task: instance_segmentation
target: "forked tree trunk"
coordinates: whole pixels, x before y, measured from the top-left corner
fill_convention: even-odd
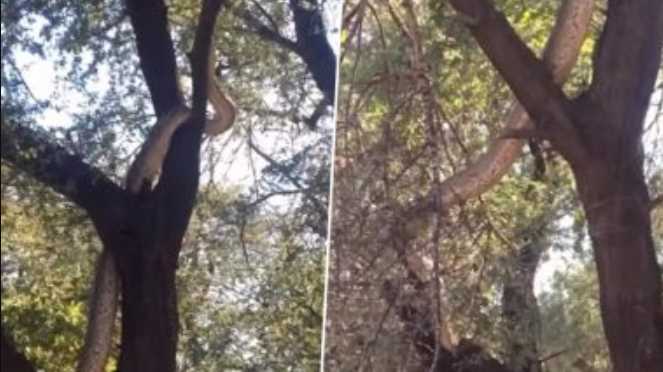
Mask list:
[[[649,211],[650,202],[643,171],[642,137],[645,118],[657,74],[661,67],[661,50],[663,42],[663,3],[659,0],[608,0],[607,18],[594,57],[594,74],[590,88],[578,98],[570,99],[556,86],[540,62],[519,38],[508,22],[487,0],[451,0],[453,6],[471,20],[469,27],[478,42],[536,123],[536,131],[528,134],[547,139],[564,157],[573,169],[580,198],[587,218],[599,276],[601,312],[614,372],[660,372],[663,367],[663,312],[661,308],[661,275],[654,248]]]
[[[196,199],[199,181],[200,148],[207,96],[209,52],[215,21],[223,0],[208,0],[203,2],[192,52],[193,104],[191,117],[174,133],[164,162],[159,182],[153,191],[131,196],[125,231],[110,238],[110,247],[115,255],[122,282],[122,347],[118,370],[125,372],[175,372],[178,324],[176,280],[177,262]],[[131,0],[127,3],[135,35],[138,53],[156,112],[161,113],[168,112],[181,104],[173,47],[168,28],[167,9],[163,0]]]
[[[615,372],[659,372],[663,370],[663,315],[661,300],[662,278],[654,247],[650,215],[650,199],[644,175],[642,137],[645,119],[657,74],[661,68],[661,50],[663,42],[663,3],[659,0],[641,0],[625,2],[611,0],[609,4],[607,21],[596,51],[593,82],[589,91],[573,102],[572,116],[583,144],[586,156],[580,161],[570,161],[587,219],[599,277],[601,312],[605,332]]]

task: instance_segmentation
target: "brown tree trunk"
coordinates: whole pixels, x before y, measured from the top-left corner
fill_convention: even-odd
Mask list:
[[[663,364],[663,315],[661,311],[661,274],[655,255],[649,212],[649,199],[641,165],[627,163],[619,159],[589,162],[588,167],[575,171],[581,198],[588,220],[590,235],[593,243],[600,286],[600,300],[603,323],[615,372],[635,371],[660,371]]]
[[[193,98],[192,116],[173,135],[162,169],[158,184],[154,190],[132,197],[126,229],[111,239],[110,247],[115,255],[122,282],[122,347],[118,369],[123,372],[174,372],[176,368],[176,354],[178,335],[178,317],[176,283],[177,262],[196,199],[199,182],[200,149],[207,97],[209,52],[215,21],[223,0],[203,2],[192,52]],[[168,112],[182,103],[178,86],[173,44],[168,29],[167,10],[163,0],[132,0],[127,2],[142,68],[156,112]]]
[[[663,367],[663,314],[661,310],[661,271],[656,257],[652,235],[650,215],[650,201],[643,168],[642,136],[645,118],[657,74],[661,66],[661,50],[663,42],[663,3],[659,0],[643,0],[624,2],[609,1],[608,18],[595,55],[593,84],[588,92],[574,101],[572,113],[587,156],[580,161],[571,161],[579,193],[587,219],[599,278],[602,319],[614,370],[618,372],[660,372]]]
[[[118,371],[176,371],[176,355],[178,323],[177,301],[175,281],[175,266],[163,258],[167,255],[162,253],[158,255],[147,255],[140,251],[126,257],[125,265],[120,271],[122,279],[122,327],[121,352]]]

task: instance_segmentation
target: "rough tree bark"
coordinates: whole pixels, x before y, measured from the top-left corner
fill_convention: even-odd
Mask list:
[[[589,89],[577,98],[569,99],[556,85],[544,66],[520,40],[505,18],[493,8],[491,2],[480,0],[451,0],[452,5],[469,19],[468,27],[483,50],[504,78],[536,124],[532,134],[550,141],[553,146],[569,163],[574,173],[581,202],[587,218],[599,276],[601,312],[613,367],[616,372],[658,372],[663,364],[663,312],[661,308],[661,274],[654,250],[649,211],[650,200],[644,177],[641,139],[644,120],[661,61],[661,49],[663,42],[663,2],[657,0],[609,1],[606,21],[595,56],[593,81]]]

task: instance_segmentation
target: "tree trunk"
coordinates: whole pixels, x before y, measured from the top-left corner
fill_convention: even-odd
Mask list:
[[[208,68],[210,48],[215,21],[224,0],[208,0],[203,2],[192,52],[193,104],[191,117],[173,135],[155,190],[132,196],[126,231],[113,238],[110,247],[115,255],[122,282],[122,347],[118,369],[123,372],[174,372],[176,368],[176,354],[178,335],[178,317],[176,283],[177,262],[196,199],[199,181],[200,148],[207,101]],[[166,6],[162,0],[139,1],[133,0],[127,3],[135,35],[142,69],[157,113],[168,112],[181,103],[181,96],[177,84],[177,74],[172,41],[169,35]]]
[[[137,254],[128,276],[123,275],[123,284],[124,288],[122,306],[122,353],[119,361],[120,371],[176,371],[177,324],[178,319],[176,289],[175,284],[175,268],[169,263],[159,258],[149,259],[141,255]]]
[[[596,51],[593,82],[589,91],[574,101],[573,116],[587,156],[581,161],[571,162],[579,193],[588,222],[599,279],[602,320],[615,372],[660,372],[663,365],[663,313],[661,307],[661,272],[656,257],[652,235],[650,215],[650,201],[643,168],[642,136],[645,119],[656,78],[661,66],[661,50],[663,42],[663,3],[659,0],[642,0],[627,2],[612,0],[609,4],[607,21]]]
[[[593,244],[600,285],[601,314],[615,372],[641,371],[659,372],[663,363],[663,315],[661,311],[661,274],[656,259],[652,237],[649,209],[649,198],[641,166],[629,165],[619,159],[593,161],[585,168],[575,171],[581,198],[588,221],[590,234]]]

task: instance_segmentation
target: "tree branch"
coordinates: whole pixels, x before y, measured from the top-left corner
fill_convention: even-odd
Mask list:
[[[468,20],[467,26],[487,56],[514,93],[545,138],[551,141],[564,157],[578,164],[586,159],[585,148],[570,116],[570,102],[556,83],[551,72],[520,39],[505,17],[493,7],[492,2],[481,0],[451,0],[452,6]]]
[[[127,6],[136,39],[137,50],[144,76],[151,95],[152,101],[157,117],[160,117],[174,108],[183,103],[177,80],[177,70],[174,47],[169,31],[167,14],[168,10],[163,0],[128,0]]]
[[[34,130],[3,120],[1,138],[2,160],[21,170],[70,200],[86,211],[97,228],[102,238],[108,237],[110,233],[116,232],[123,215],[124,208],[128,201],[125,191],[109,179],[99,170],[87,164],[78,156],[71,154],[63,147],[50,143],[45,137]]]
[[[307,65],[318,87],[323,93],[327,99],[330,105],[334,105],[336,88],[336,57],[328,41],[324,24],[320,10],[320,5],[316,3],[312,9],[308,9],[301,4],[299,0],[290,0],[290,7],[293,13],[297,38],[297,52]]]
[[[209,81],[209,70],[211,48],[216,20],[219,11],[225,0],[204,1],[199,17],[192,53],[192,61],[191,61],[193,85],[193,107],[192,109],[194,121],[200,121],[204,123],[206,109],[208,97],[208,84],[213,83]]]
[[[281,35],[277,29],[273,29],[267,26],[254,16],[247,10],[245,10],[240,12],[236,13],[240,18],[244,19],[247,24],[251,27],[256,34],[265,39],[271,41],[292,52],[297,53],[297,46],[295,42]]]
[[[194,91],[192,115],[186,124],[182,125],[172,137],[168,152],[163,162],[160,180],[153,194],[155,208],[148,213],[169,218],[159,218],[160,224],[156,227],[161,247],[180,241],[179,237],[185,233],[197,193],[199,177],[200,146],[207,99],[208,69],[210,48],[216,17],[224,0],[208,0],[203,3],[198,22],[192,54],[192,70]],[[177,71],[173,43],[169,33],[166,7],[163,0],[130,0],[127,5],[135,35],[138,52],[144,77],[151,93],[155,111],[159,116],[183,104],[183,100],[177,82]],[[173,249],[172,259],[176,259],[178,249]]]
[[[280,33],[264,8],[256,4],[257,8],[271,23],[272,27],[267,26],[247,10],[237,12],[236,15],[244,20],[253,32],[266,40],[271,41],[296,54],[303,60],[317,85],[324,95],[328,105],[333,105],[335,100],[336,68],[336,57],[327,39],[326,30],[323,22],[319,4],[309,7],[303,6],[299,0],[290,0],[289,5],[294,18],[297,41],[292,41]]]
[[[301,190],[303,194],[316,208],[321,215],[326,215],[328,209],[321,202],[312,195],[310,191],[307,191],[307,188],[303,187],[299,181],[284,167],[275,160],[265,153],[259,148],[251,141],[249,141],[249,147],[272,166],[279,170],[284,177],[291,183],[296,187]]]
[[[170,148],[164,160],[160,181],[155,190],[157,201],[155,213],[161,216],[167,216],[157,228],[161,236],[162,244],[171,245],[175,244],[178,248],[172,251],[172,259],[176,260],[182,237],[186,231],[198,191],[200,172],[200,151],[207,101],[208,70],[209,56],[217,16],[225,0],[205,0],[200,13],[193,47],[191,55],[193,86],[193,102],[192,115],[188,122],[176,132],[172,139]]]
[[[600,38],[594,64],[594,75],[590,89],[590,95],[599,102],[603,102],[602,107],[612,117],[624,117],[635,112],[641,113],[639,120],[634,120],[633,125],[638,125],[638,131],[631,128],[613,128],[625,134],[629,132],[631,141],[641,141],[643,123],[649,101],[661,63],[661,50],[663,43],[663,4],[660,0],[618,1],[610,0],[608,7],[606,24]]]
[[[520,155],[524,141],[518,139],[504,138],[497,138],[493,142],[486,153],[482,154],[476,161],[465,169],[444,180],[441,184],[438,192],[439,208],[445,210],[478,196],[490,189],[507,173],[511,166]],[[594,0],[567,0],[559,10],[555,25],[544,52],[544,62],[553,75],[554,81],[560,84],[565,82],[577,60],[580,49],[588,31],[594,7]],[[535,129],[532,121],[520,104],[515,99],[506,121],[506,134],[522,131],[534,133]],[[422,203],[431,203],[434,199],[434,195],[429,195]],[[420,206],[413,209],[426,209]]]

